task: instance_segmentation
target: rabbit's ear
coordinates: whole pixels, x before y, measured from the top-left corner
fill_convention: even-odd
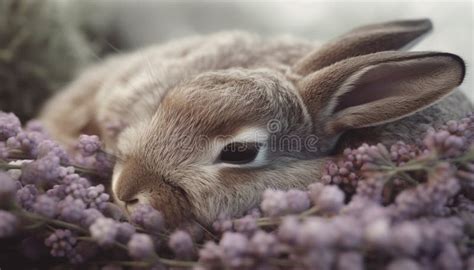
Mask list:
[[[323,128],[323,132],[328,135],[337,135],[347,130],[377,125],[393,121],[414,113],[434,103],[451,92],[456,87],[462,83],[465,73],[465,65],[461,58],[453,54],[430,52],[395,52],[381,52],[347,59],[311,74],[307,76],[297,83],[301,96],[314,123],[316,128]]]
[[[296,63],[293,69],[295,73],[302,75],[307,75],[312,72],[320,69],[342,60],[352,57],[362,55],[383,51],[394,50],[398,50],[414,43],[414,41],[432,29],[432,22],[428,19],[422,19],[420,20],[412,20],[398,21],[369,25],[357,28],[326,44],[303,58]]]

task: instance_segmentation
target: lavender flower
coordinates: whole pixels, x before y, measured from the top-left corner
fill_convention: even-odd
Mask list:
[[[219,243],[219,245],[222,250],[222,262],[228,267],[235,268],[248,266],[249,262],[249,243],[248,239],[244,236],[237,233],[227,232],[223,234],[223,235]]]
[[[303,211],[308,209],[310,206],[310,201],[307,192],[299,190],[295,190],[294,189],[287,191],[285,195],[288,206],[288,212],[291,213],[299,213]]]
[[[42,185],[47,184],[52,185],[58,181],[67,174],[67,170],[61,166],[60,162],[60,158],[52,154],[49,154],[41,158],[32,162],[24,164],[24,168],[22,170],[21,180],[23,183],[30,184]]]
[[[419,247],[423,244],[422,233],[422,228],[420,228],[415,224],[411,222],[404,222],[398,225],[397,225],[392,228],[392,237],[393,245],[397,250],[399,252],[403,255],[414,256],[417,254]]]
[[[52,256],[57,257],[63,257],[68,256],[73,254],[73,248],[78,240],[74,236],[70,230],[62,230],[58,229],[51,234],[45,241],[46,246],[51,248],[50,252]]]
[[[85,201],[88,203],[89,207],[100,209],[104,209],[105,208],[110,196],[104,192],[105,190],[104,186],[101,183],[100,185],[88,187],[86,191],[85,197]]]
[[[153,256],[154,252],[154,247],[153,242],[150,236],[143,234],[138,233],[133,235],[127,245],[129,252],[130,256],[136,259],[142,260],[150,257]]]
[[[341,254],[338,256],[337,265],[337,270],[363,270],[364,268],[364,264],[362,255],[360,253],[352,251],[348,251],[350,252],[345,252]]]
[[[118,229],[117,234],[117,241],[124,243],[127,243],[130,239],[135,233],[136,232],[136,228],[132,225],[131,224],[126,222],[121,222],[123,223],[119,223],[117,229]]]
[[[90,227],[90,232],[92,237],[102,246],[109,246],[114,243],[115,240],[118,232],[118,224],[114,220],[107,218],[98,218]]]
[[[38,158],[41,158],[50,155],[52,155],[59,158],[60,163],[64,165],[69,164],[70,160],[64,148],[63,148],[55,142],[50,140],[42,140],[38,145]]]
[[[27,154],[31,155],[33,157],[37,157],[37,150],[39,143],[46,139],[45,135],[39,132],[29,132],[21,131],[13,137],[9,137],[7,141],[7,146],[13,149],[17,149],[21,150]]]
[[[193,242],[191,236],[187,233],[181,230],[178,230],[171,234],[170,237],[168,244],[178,258],[189,258],[192,256],[193,250]]]
[[[95,135],[80,135],[76,148],[82,155],[86,156],[90,156],[94,155],[97,151],[99,151],[101,147],[101,143],[99,137]]]
[[[421,268],[419,264],[414,261],[410,259],[402,259],[404,258],[395,260],[388,265],[387,270],[421,270]]]
[[[4,140],[8,138],[12,137],[19,133],[21,129],[21,124],[18,118],[12,113],[8,113],[0,112],[0,140]]]
[[[16,199],[17,201],[23,208],[28,210],[31,209],[37,197],[39,192],[35,185],[26,185],[25,186],[19,189],[16,193]]]
[[[16,217],[12,214],[6,211],[2,210],[0,210],[0,238],[4,238],[8,237],[13,236],[17,229],[18,223],[18,221]]]
[[[288,203],[286,197],[286,195],[284,191],[268,189],[263,193],[263,199],[261,204],[261,208],[264,213],[269,216],[276,216],[284,214],[288,209]]]
[[[131,221],[147,230],[152,231],[160,231],[163,227],[163,218],[160,212],[155,209],[149,205],[145,204],[141,204],[136,206],[131,214]]]
[[[57,213],[57,202],[52,198],[46,195],[41,195],[36,198],[36,202],[34,203],[32,207],[35,212],[46,217],[51,218],[55,217]]]
[[[71,222],[79,223],[84,217],[84,211],[86,207],[85,203],[81,200],[79,199],[75,199],[70,196],[68,196],[58,204],[59,212],[59,218],[66,221]]]
[[[250,245],[253,253],[257,256],[263,258],[273,257],[278,255],[279,251],[279,244],[277,239],[275,235],[259,230],[254,234],[250,240]]]
[[[283,269],[290,265],[299,269],[439,269],[468,269],[474,262],[472,245],[474,226],[474,198],[470,195],[474,180],[474,161],[471,157],[474,150],[474,115],[447,123],[439,129],[428,133],[423,143],[409,145],[400,141],[390,146],[364,144],[354,149],[345,149],[343,155],[327,163],[323,170],[323,176],[305,190],[266,190],[260,208],[252,208],[243,217],[221,216],[213,223],[215,230],[214,235],[186,227],[187,231],[175,231],[166,243],[161,235],[167,233],[162,215],[149,205],[139,205],[131,214],[129,223],[120,208],[109,201],[109,195],[103,185],[96,185],[103,178],[90,174],[83,175],[72,167],[64,167],[66,163],[78,164],[104,176],[108,175],[113,162],[100,148],[99,138],[92,136],[82,136],[74,159],[47,136],[41,127],[14,128],[2,126],[2,117],[11,119],[0,113],[0,133],[9,135],[0,142],[0,159],[20,152],[28,158],[14,161],[7,166],[24,164],[22,168],[0,173],[0,201],[5,200],[13,204],[4,204],[9,211],[0,210],[0,237],[16,236],[26,244],[37,249],[38,245],[28,244],[32,234],[22,228],[33,228],[46,222],[47,226],[35,228],[34,237],[40,239],[58,260],[48,260],[44,252],[25,252],[34,255],[34,260],[46,260],[63,264],[86,264],[96,267],[96,262],[104,258],[104,247],[110,261],[144,260],[152,264],[162,255],[168,260],[158,260],[168,265],[170,260],[198,260],[195,269],[204,270],[233,269]],[[169,245],[174,254],[162,253],[161,245]],[[129,257],[116,247],[126,245]],[[164,265],[154,264],[150,269],[163,269]],[[415,183],[407,183],[407,176],[415,179]],[[89,237],[96,241],[83,241]],[[30,211],[40,215],[28,215]]]
[[[94,208],[88,208],[83,211],[83,217],[81,220],[81,225],[86,228],[89,228],[92,224],[96,222],[97,219],[104,217],[104,216],[101,212]]]
[[[256,218],[255,218],[250,215],[247,215],[242,218],[238,219],[234,221],[234,228],[236,231],[248,234],[251,234],[255,232],[258,228]]]
[[[329,213],[337,213],[341,209],[344,204],[345,194],[336,186],[325,186],[319,193],[317,197],[312,197],[314,203],[322,212]]]

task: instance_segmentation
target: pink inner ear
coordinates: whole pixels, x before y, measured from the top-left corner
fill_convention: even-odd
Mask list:
[[[443,69],[438,65],[434,65],[432,61],[419,61],[413,60],[417,62],[409,64],[398,63],[386,63],[368,67],[350,78],[343,87],[346,92],[337,98],[337,105],[333,113],[336,113],[344,109],[351,107],[369,103],[393,96],[403,96],[410,95],[414,97],[422,94],[428,85],[430,80],[426,80],[426,76],[434,76]]]

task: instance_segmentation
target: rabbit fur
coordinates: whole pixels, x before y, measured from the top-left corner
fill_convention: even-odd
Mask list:
[[[430,127],[464,115],[472,110],[472,105],[456,87],[461,84],[465,73],[464,63],[458,56],[446,53],[399,51],[432,29],[430,20],[422,19],[375,24],[357,28],[326,44],[286,36],[266,38],[251,33],[236,31],[187,38],[129,53],[119,54],[85,70],[79,77],[46,104],[40,118],[52,135],[71,149],[77,136],[82,133],[98,134],[105,142],[106,148],[117,156],[111,186],[116,202],[130,211],[139,203],[149,203],[163,213],[170,227],[192,219],[207,225],[221,215],[232,216],[241,215],[259,203],[263,191],[268,188],[281,189],[302,188],[319,179],[325,160],[338,153],[345,147],[356,146],[362,142],[390,144],[399,140],[414,142]],[[256,142],[261,146],[255,159],[244,164],[232,164],[218,160],[223,147],[233,142]]]

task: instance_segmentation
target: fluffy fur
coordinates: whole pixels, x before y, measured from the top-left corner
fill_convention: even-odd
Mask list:
[[[118,202],[131,210],[138,202],[149,203],[163,212],[170,226],[192,218],[206,224],[221,214],[239,215],[259,202],[261,193],[268,188],[286,189],[301,188],[318,179],[325,159],[341,147],[372,139],[388,143],[394,140],[412,138],[424,130],[420,121],[443,122],[448,118],[455,118],[473,109],[460,92],[455,92],[439,103],[433,104],[452,92],[464,76],[464,62],[452,54],[384,52],[404,47],[432,28],[428,19],[380,24],[359,28],[330,43],[319,51],[316,43],[285,37],[267,39],[245,32],[229,32],[186,39],[111,58],[87,71],[45,107],[42,118],[53,135],[69,145],[79,133],[90,132],[101,135],[109,149],[118,156],[111,187]],[[216,161],[222,148],[249,130],[268,138],[265,156],[256,164],[231,165]],[[110,125],[126,127],[120,132],[113,132]],[[311,141],[317,141],[317,148],[308,147]],[[302,147],[293,150],[294,142]],[[276,123],[276,129],[271,128],[270,123]]]

